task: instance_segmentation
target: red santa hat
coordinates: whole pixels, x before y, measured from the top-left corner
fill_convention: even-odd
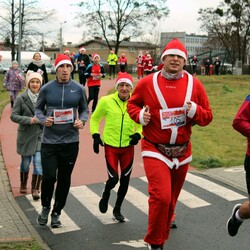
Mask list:
[[[186,60],[187,60],[187,51],[184,45],[176,38],[174,38],[166,45],[161,56],[161,61],[163,61],[164,56],[167,55],[178,55],[182,57]]]
[[[66,53],[70,54],[70,51],[69,50],[65,50],[64,53],[65,55]]]
[[[58,54],[57,58],[56,58],[54,63],[55,69],[56,71],[58,67],[63,64],[67,64],[71,65],[71,69],[73,70],[73,66],[69,57],[69,56],[62,54]]]
[[[84,51],[85,51],[87,50],[83,47],[81,47],[80,49],[79,47],[79,52]]]
[[[119,71],[118,76],[116,80],[116,84],[115,88],[117,89],[118,85],[121,83],[128,83],[133,89],[133,80],[131,75],[126,72],[120,72]]]
[[[92,54],[92,59],[94,60],[95,57],[98,57],[100,61],[100,57],[99,54],[95,53],[96,54]]]

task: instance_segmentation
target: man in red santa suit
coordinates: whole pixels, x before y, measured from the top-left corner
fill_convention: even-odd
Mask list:
[[[148,227],[147,233],[144,239],[149,245],[149,249],[162,249],[165,242],[169,237],[171,218],[175,209],[176,203],[185,179],[189,164],[192,160],[191,143],[190,138],[193,124],[204,126],[208,125],[212,121],[213,117],[208,98],[205,90],[201,82],[183,69],[187,59],[187,51],[185,47],[176,37],[167,44],[160,58],[164,64],[162,70],[147,76],[139,81],[131,97],[128,102],[128,113],[135,122],[143,124],[143,137],[141,147],[145,172],[148,180],[149,204]]]
[[[144,68],[143,64],[144,64],[143,56],[142,51],[140,51],[137,58],[136,57],[137,71],[138,79],[139,79],[143,78]]]

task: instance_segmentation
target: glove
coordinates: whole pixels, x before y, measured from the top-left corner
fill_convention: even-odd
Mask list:
[[[138,141],[142,138],[141,137],[139,133],[135,133],[135,134],[129,136],[131,139],[129,143],[131,145],[137,145]]]
[[[96,133],[92,135],[93,140],[94,138],[93,145],[93,151],[97,154],[99,154],[99,145],[104,146],[102,141],[100,137],[100,134]]]

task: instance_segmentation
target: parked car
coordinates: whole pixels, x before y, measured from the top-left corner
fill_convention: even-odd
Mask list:
[[[0,72],[1,74],[5,74],[8,70],[10,67],[10,65],[4,64],[0,64]]]

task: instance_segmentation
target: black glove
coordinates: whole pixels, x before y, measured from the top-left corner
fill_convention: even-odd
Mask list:
[[[92,135],[92,137],[94,140],[93,145],[93,149],[96,154],[99,154],[99,145],[104,146],[102,141],[100,137],[100,136],[101,135],[96,133]]]
[[[131,139],[129,144],[132,145],[137,145],[138,141],[142,138],[141,137],[139,133],[135,133],[135,134],[129,136]]]

